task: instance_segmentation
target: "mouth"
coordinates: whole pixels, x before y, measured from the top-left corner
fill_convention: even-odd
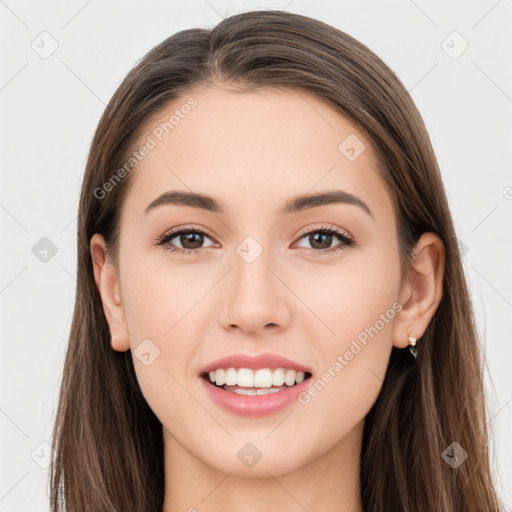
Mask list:
[[[227,367],[218,363],[211,365],[199,373],[198,378],[207,395],[215,404],[229,413],[244,417],[251,416],[260,417],[277,413],[292,405],[298,401],[298,397],[309,388],[312,375],[306,367],[296,364],[294,369],[276,364],[274,359],[274,364],[252,369],[241,365],[235,365]],[[248,361],[252,366],[256,366],[255,361]]]
[[[253,396],[267,395],[292,388],[311,378],[312,374],[309,372],[299,372],[282,368],[258,371],[255,375],[252,370],[244,368],[227,368],[229,369],[206,372],[202,373],[200,377],[213,387],[232,393],[240,395]]]

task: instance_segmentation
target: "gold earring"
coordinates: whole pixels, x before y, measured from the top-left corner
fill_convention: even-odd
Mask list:
[[[413,337],[410,333],[411,333],[411,328],[407,329],[407,333],[409,344],[409,348],[410,352],[416,360],[417,355],[417,351],[416,347],[417,339]]]

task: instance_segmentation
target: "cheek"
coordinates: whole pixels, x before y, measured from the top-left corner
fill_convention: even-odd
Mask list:
[[[369,337],[368,328],[372,331],[371,337],[382,339],[390,335],[392,321],[396,313],[395,309],[400,285],[400,269],[398,256],[391,246],[386,249],[371,249],[349,253],[335,265],[319,265],[315,268],[304,269],[301,275],[306,277],[295,277],[297,293],[306,299],[307,306],[318,319],[316,326],[322,333],[322,337],[328,341],[328,346],[342,349],[347,342],[359,336],[364,340],[365,331]],[[378,334],[371,328],[376,325]]]
[[[194,271],[187,270],[179,265],[158,258],[158,262],[147,256],[141,255],[139,259],[126,264],[127,271],[123,278],[123,295],[125,299],[125,311],[132,342],[135,344],[145,337],[153,338],[165,347],[172,340],[176,338],[176,333],[194,318],[196,307],[207,290],[212,277],[202,276]],[[186,337],[183,341],[188,342]]]
[[[191,282],[178,269],[164,268],[154,265],[149,258],[142,258],[125,263],[127,271],[122,277],[122,289],[126,320],[134,364],[141,389],[152,408],[158,409],[157,403],[164,399],[167,407],[180,402],[182,396],[180,383],[184,385],[185,371],[193,357],[195,338],[193,330],[197,308],[193,307],[204,292],[204,285],[201,290]]]
[[[309,339],[314,340],[312,348],[322,365],[321,371],[312,382],[308,390],[298,401],[310,412],[303,416],[313,430],[320,420],[324,422],[324,433],[353,428],[366,415],[379,394],[386,371],[392,347],[393,323],[400,306],[397,300],[399,288],[399,261],[393,258],[393,251],[389,250],[387,258],[371,253],[346,262],[335,269],[331,268],[315,275],[314,286],[309,286],[306,292],[309,306],[323,322],[306,320],[304,324]]]
[[[165,334],[175,322],[176,310],[179,303],[179,296],[169,290],[166,286],[164,274],[159,276],[157,272],[145,272],[139,267],[137,274],[132,279],[127,281],[124,288],[126,320],[130,334],[132,348],[138,344],[144,338],[150,338],[160,345],[165,338]]]
[[[196,351],[198,337],[193,330],[197,325],[199,308],[194,306],[205,292],[204,287],[192,285],[177,269],[165,269],[150,265],[137,264],[135,273],[126,276],[123,293],[126,297],[125,306],[126,316],[135,371],[142,394],[150,407],[163,424],[184,433],[190,426],[189,422],[197,421],[200,425],[204,420],[201,409],[191,407],[191,397],[188,391],[192,383],[189,379],[188,369]],[[185,416],[175,413],[175,411],[188,411]]]

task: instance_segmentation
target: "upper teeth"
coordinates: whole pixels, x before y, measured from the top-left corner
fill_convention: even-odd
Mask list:
[[[273,386],[282,386],[285,382],[287,386],[292,386],[296,383],[300,383],[304,380],[305,376],[304,372],[281,368],[273,369],[266,368],[262,369],[254,370],[247,368],[241,368],[237,369],[233,367],[226,369],[219,369],[209,372],[209,377],[212,383],[216,383],[219,386],[225,385],[232,386],[269,388]]]

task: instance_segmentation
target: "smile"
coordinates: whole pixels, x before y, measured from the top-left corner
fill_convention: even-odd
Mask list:
[[[235,414],[245,416],[267,415],[279,411],[291,404],[297,397],[309,384],[311,373],[282,368],[267,368],[255,369],[230,367],[226,369],[220,368],[200,375],[203,388],[211,399],[223,409]]]

